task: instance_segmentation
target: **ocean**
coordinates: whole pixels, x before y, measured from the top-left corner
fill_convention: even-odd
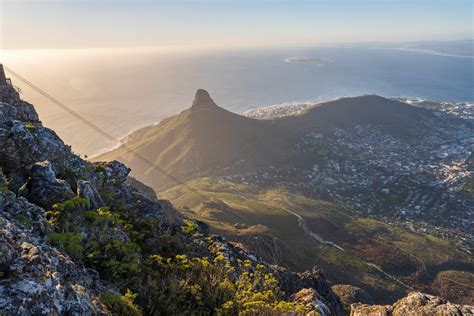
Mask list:
[[[143,49],[124,49],[24,51],[4,51],[0,61],[61,101],[69,107],[119,140],[135,129],[158,122],[164,118],[176,114],[190,106],[196,89],[201,88],[208,90],[218,105],[236,113],[241,113],[245,110],[283,103],[320,101],[342,96],[353,96],[365,94],[377,94],[389,97],[412,97],[453,102],[474,102],[474,52],[472,48],[472,41],[468,41],[461,54],[450,50],[446,46],[426,47],[420,44],[386,45],[378,43],[296,48],[248,49],[210,51]],[[119,144],[105,138],[56,106],[12,76],[13,83],[20,88],[24,99],[34,104],[44,124],[53,129],[79,154],[91,156]]]

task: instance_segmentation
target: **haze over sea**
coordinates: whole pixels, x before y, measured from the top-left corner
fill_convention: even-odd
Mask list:
[[[379,43],[324,46],[313,48],[290,48],[202,51],[149,48],[127,49],[45,50],[3,51],[1,62],[40,87],[118,139],[138,128],[157,122],[190,106],[196,88],[207,89],[218,104],[238,114],[248,109],[296,101],[318,101],[341,96],[352,96],[364,94],[411,97],[456,102],[474,102],[474,52],[472,39],[464,41],[385,44]],[[12,76],[14,84],[22,89],[23,97],[35,105],[45,125],[57,131],[66,142],[72,145],[76,153],[90,156],[116,145],[75,119]],[[312,57],[301,62],[288,62],[288,57]]]

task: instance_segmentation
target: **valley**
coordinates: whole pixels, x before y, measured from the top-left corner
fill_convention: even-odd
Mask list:
[[[451,243],[431,235],[414,233],[402,228],[364,217],[351,215],[349,211],[340,205],[320,200],[311,199],[291,192],[282,187],[263,190],[248,184],[238,184],[210,177],[190,181],[184,186],[176,186],[161,193],[163,197],[169,199],[187,216],[206,223],[212,233],[224,235],[230,240],[258,253],[266,261],[274,264],[278,262],[297,270],[303,270],[316,264],[320,266],[333,283],[350,283],[365,289],[378,301],[389,303],[410,289],[416,289],[439,294],[449,294],[460,299],[459,293],[467,290],[469,295],[461,298],[461,302],[468,303],[474,294],[467,283],[463,283],[458,293],[450,292],[449,287],[438,287],[439,278],[446,270],[455,275],[474,276],[471,259],[466,254],[453,248]],[[198,193],[188,188],[196,188]],[[446,280],[448,284],[452,285],[452,281]]]

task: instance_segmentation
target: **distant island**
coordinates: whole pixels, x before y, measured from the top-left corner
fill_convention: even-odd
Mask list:
[[[323,66],[329,63],[330,61],[331,60],[321,58],[319,57],[289,57],[285,59],[285,62],[296,63],[309,63],[316,64],[319,66]]]

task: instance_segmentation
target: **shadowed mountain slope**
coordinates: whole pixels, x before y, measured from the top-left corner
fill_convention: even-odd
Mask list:
[[[222,167],[233,166],[237,164],[247,167],[253,167],[273,162],[283,161],[289,158],[290,152],[281,152],[292,147],[289,135],[284,128],[279,127],[272,121],[265,121],[248,118],[235,114],[217,106],[205,90],[198,90],[191,107],[177,115],[164,120],[157,125],[143,128],[132,134],[125,142],[126,146],[122,146],[95,159],[108,160],[115,157],[134,166],[134,174],[149,178],[147,182],[155,186],[169,180],[152,166],[136,155],[138,153],[161,168],[170,172],[177,177]]]

